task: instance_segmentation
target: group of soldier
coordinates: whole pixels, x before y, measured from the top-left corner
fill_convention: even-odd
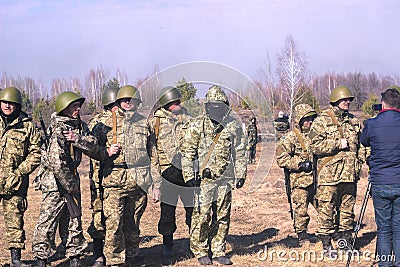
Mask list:
[[[39,216],[33,235],[32,250],[36,260],[36,266],[47,266],[56,252],[55,238],[57,227],[66,229],[62,237],[71,267],[80,266],[79,260],[84,254],[88,246],[83,234],[81,215],[81,188],[78,170],[82,157],[82,153],[90,157],[90,180],[92,219],[88,232],[93,240],[94,266],[131,266],[143,260],[139,253],[140,232],[139,223],[147,204],[147,193],[151,189],[153,202],[160,202],[161,214],[158,226],[159,233],[163,236],[162,257],[173,258],[173,235],[176,229],[175,209],[180,196],[186,211],[186,221],[190,235],[190,249],[201,265],[209,265],[214,262],[225,265],[233,264],[225,254],[226,237],[229,232],[232,189],[243,187],[247,173],[246,135],[237,119],[230,115],[229,100],[220,86],[212,85],[207,92],[204,103],[204,113],[193,119],[181,105],[182,94],[174,87],[165,87],[160,94],[157,108],[150,120],[137,111],[142,101],[138,89],[130,85],[119,87],[107,87],[102,96],[103,111],[87,124],[80,119],[80,110],[85,99],[72,91],[62,92],[55,100],[55,112],[51,117],[50,126],[45,129],[43,138],[32,121],[22,110],[22,99],[20,91],[13,86],[0,91],[1,115],[1,153],[0,196],[2,200],[8,246],[11,252],[11,267],[30,266],[21,262],[21,251],[25,246],[25,237],[23,216],[27,206],[28,176],[39,166],[34,181],[35,189],[40,190],[42,194]]]
[[[300,104],[295,107],[293,129],[280,138],[276,152],[277,163],[290,175],[290,185],[291,197],[290,201],[293,206],[294,229],[298,236],[298,240],[301,246],[310,236],[307,231],[309,221],[308,208],[309,204],[313,204],[318,213],[317,218],[317,235],[322,244],[325,255],[332,256],[338,249],[349,250],[354,224],[354,208],[356,197],[357,185],[360,175],[362,164],[366,161],[367,151],[359,142],[359,136],[361,132],[361,126],[359,120],[349,112],[350,104],[354,97],[350,90],[343,86],[338,86],[332,90],[330,97],[330,107],[319,114],[308,104]],[[340,244],[334,250],[332,240],[341,240]]]

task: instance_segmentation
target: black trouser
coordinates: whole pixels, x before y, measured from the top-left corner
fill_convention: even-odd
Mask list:
[[[186,217],[185,221],[186,225],[190,228],[193,209],[194,189],[190,187],[186,187],[183,178],[181,170],[173,166],[171,166],[166,170],[162,173],[161,196],[161,214],[158,226],[158,230],[160,234],[165,235],[169,235],[173,234],[176,230],[176,216],[175,218],[176,208],[179,196],[183,204],[186,212]]]

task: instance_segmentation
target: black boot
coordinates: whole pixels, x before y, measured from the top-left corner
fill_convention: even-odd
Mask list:
[[[336,255],[337,257],[337,252],[334,250],[333,249],[331,241],[331,236],[329,235],[320,235],[319,237],[322,243],[323,247],[323,252],[324,256],[330,258],[334,258]]]
[[[163,241],[162,252],[162,256],[168,258],[172,258],[173,256],[173,236],[172,234],[170,235],[163,235]]]
[[[21,262],[21,249],[17,248],[12,248],[10,249],[11,255],[11,260],[10,267],[28,267],[32,265],[28,265]]]
[[[47,261],[42,259],[37,259],[36,264],[37,267],[46,267]]]
[[[70,260],[70,267],[80,267],[79,261],[79,257],[71,257]]]
[[[104,263],[103,246],[103,241],[102,239],[94,238],[93,241],[93,252],[94,262],[94,266],[99,267],[105,266]]]
[[[300,246],[303,246],[305,242],[308,238],[308,235],[306,231],[302,231],[298,233],[298,241]]]

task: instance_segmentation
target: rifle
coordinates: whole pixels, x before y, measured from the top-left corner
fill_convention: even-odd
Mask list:
[[[289,212],[292,220],[294,219],[293,208],[292,209],[291,192],[290,175],[290,171],[289,169],[285,167],[284,169],[284,173],[285,189],[288,201],[290,208]]]
[[[371,184],[372,183],[368,182],[367,188],[365,193],[360,212],[359,216],[358,216],[356,224],[354,228],[349,246],[350,250],[348,252],[347,262],[346,267],[349,267],[351,262],[352,257],[355,244],[358,234],[358,233],[361,228],[362,222],[365,212],[367,206],[368,200],[370,196]]]
[[[44,145],[45,143],[46,151],[48,146],[49,136],[47,134],[47,133],[44,121],[41,112],[40,114],[39,120],[40,122],[41,128],[43,132],[44,137],[43,141]]]
[[[201,179],[199,173],[200,169],[198,157],[196,152],[196,156],[195,159],[193,163],[193,168],[194,178],[196,186],[194,189],[194,196],[197,197],[197,202],[199,213],[200,211],[200,187]],[[195,198],[194,201],[195,202],[196,202]]]
[[[314,154],[313,155],[312,167],[313,179],[313,188],[314,200],[315,208],[318,208],[318,199],[316,199],[316,196],[318,184],[318,172],[317,168],[318,156]]]

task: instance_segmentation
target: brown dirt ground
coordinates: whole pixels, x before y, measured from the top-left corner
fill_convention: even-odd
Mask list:
[[[252,164],[248,166],[248,181],[242,190],[234,190],[231,217],[231,226],[227,242],[227,254],[237,266],[346,266],[346,254],[336,260],[321,259],[321,245],[318,241],[308,242],[302,247],[298,246],[294,232],[284,189],[283,171],[277,166],[274,157],[274,146],[269,143],[262,160],[263,164]],[[141,220],[141,231],[142,239],[140,255],[145,256],[144,266],[161,266],[160,255],[162,239],[157,230],[157,226],[160,210],[159,205],[149,201],[147,208]],[[370,200],[368,204],[359,237],[356,245],[365,256],[356,257],[360,262],[352,262],[351,266],[371,266],[374,257],[366,253],[375,254],[375,246],[376,226],[374,220],[372,201]],[[172,266],[195,266],[199,263],[191,256],[188,248],[189,244],[188,231],[184,221],[184,208],[177,208],[177,221],[178,229],[174,236],[175,240],[174,247],[175,255]],[[41,196],[40,192],[36,191],[31,187],[28,194],[29,208],[25,214],[26,248],[23,252],[23,259],[29,263],[35,264],[31,251],[32,235],[38,215]],[[85,231],[90,223],[91,217],[88,172],[88,160],[85,156],[79,170],[82,178],[83,222],[83,227]],[[267,168],[265,162],[273,160],[269,173],[267,169],[262,170],[267,177],[258,189],[251,193],[248,189],[251,179],[256,168]],[[367,184],[367,170],[365,166],[358,188],[357,202],[355,208],[356,216],[358,216]],[[6,246],[5,237],[0,244],[0,264],[8,267],[9,259],[9,252]],[[316,222],[316,212],[313,207],[309,208],[311,218],[309,230],[315,240]],[[89,251],[82,261],[82,266],[90,266],[93,262]],[[52,266],[69,266],[68,260],[63,259],[52,262]],[[5,236],[4,222],[1,210],[0,236]],[[261,153],[259,145],[257,151],[257,161]],[[85,232],[85,237],[91,242],[89,235]],[[61,241],[57,238],[57,244]]]

